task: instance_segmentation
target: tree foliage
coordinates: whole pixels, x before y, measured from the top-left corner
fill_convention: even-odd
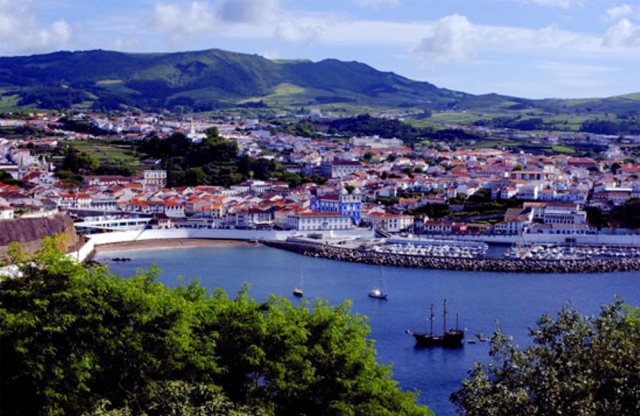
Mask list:
[[[530,329],[533,345],[523,349],[517,347],[499,330],[493,335],[490,353],[491,360],[487,366],[479,363],[469,373],[469,378],[462,383],[462,388],[451,397],[460,415],[640,415],[640,354],[638,348],[640,344],[640,310],[625,307],[619,299],[612,304],[603,307],[598,318],[581,316],[576,310],[568,306],[562,309],[555,320],[547,315],[542,316],[535,327]]]
[[[392,378],[390,368],[376,362],[373,342],[366,337],[369,330],[364,317],[351,314],[348,302],[332,307],[324,301],[294,306],[285,298],[271,296],[266,302],[257,302],[249,296],[244,286],[233,300],[220,290],[209,293],[195,281],[170,288],[156,281],[158,270],[153,268],[126,279],[112,274],[103,266],[84,267],[61,255],[55,248],[55,239],[46,239],[42,250],[32,259],[12,253],[12,259],[22,272],[21,276],[0,281],[0,354],[2,358],[0,414],[144,414],[153,415],[177,414],[354,415],[430,415],[429,408],[416,405],[414,393],[402,392]]]

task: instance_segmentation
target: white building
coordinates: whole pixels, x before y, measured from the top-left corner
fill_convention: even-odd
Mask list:
[[[143,187],[148,190],[155,190],[165,188],[167,183],[167,174],[166,170],[145,170],[143,173]]]
[[[290,215],[288,218],[288,228],[301,231],[313,231],[342,230],[353,229],[353,224],[351,219],[349,216],[340,214],[335,212],[306,212]]]
[[[327,177],[334,178],[342,178],[364,169],[362,164],[358,161],[342,160],[335,160],[332,162],[323,164],[322,167],[323,174]]]
[[[414,217],[409,215],[403,215],[375,212],[368,215],[366,219],[372,225],[374,229],[384,230],[383,231],[395,233],[406,230],[412,227],[414,223]]]

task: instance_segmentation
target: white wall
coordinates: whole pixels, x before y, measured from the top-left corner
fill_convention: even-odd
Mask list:
[[[96,246],[123,242],[170,239],[210,239],[233,240],[265,241],[272,240],[285,240],[299,231],[271,231],[222,229],[153,229],[140,231],[122,231],[90,235],[90,239],[79,251],[67,254],[72,258],[79,261],[86,261]],[[321,233],[328,237],[346,237],[373,238],[375,233],[371,230],[334,230],[332,231],[318,231],[313,233]]]

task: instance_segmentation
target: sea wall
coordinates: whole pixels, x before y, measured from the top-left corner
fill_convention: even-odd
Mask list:
[[[171,239],[211,239],[257,241],[262,242],[284,240],[300,233],[296,231],[254,230],[219,229],[198,229],[181,228],[177,229],[156,229],[132,231],[119,231],[90,235],[87,242],[76,251],[70,252],[68,256],[82,263],[90,258],[96,246],[125,242]],[[351,239],[356,238],[373,238],[373,230],[344,230],[342,231],[332,231],[316,232],[327,237]]]
[[[519,272],[526,273],[589,273],[612,272],[640,270],[640,259],[636,258],[618,259],[562,260],[532,260],[510,259],[474,259],[435,257],[400,254],[382,253],[364,250],[314,244],[294,243],[283,241],[268,241],[266,245],[294,252],[308,256],[320,257],[335,260],[401,267],[467,271]]]
[[[79,242],[79,238],[76,232],[73,221],[66,213],[56,213],[56,214],[35,218],[20,218],[8,220],[0,220],[0,256],[6,256],[9,244],[13,242],[17,242],[29,252],[33,252],[39,249],[43,238],[59,234],[64,236],[62,249],[66,252],[73,249]]]

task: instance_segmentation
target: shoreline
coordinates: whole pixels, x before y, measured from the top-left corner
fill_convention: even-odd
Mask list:
[[[180,238],[178,239],[155,239],[131,241],[103,244],[95,246],[95,253],[103,253],[117,251],[131,251],[136,250],[159,249],[191,248],[204,247],[251,247],[260,244],[244,240],[229,240],[207,239],[198,239]]]

